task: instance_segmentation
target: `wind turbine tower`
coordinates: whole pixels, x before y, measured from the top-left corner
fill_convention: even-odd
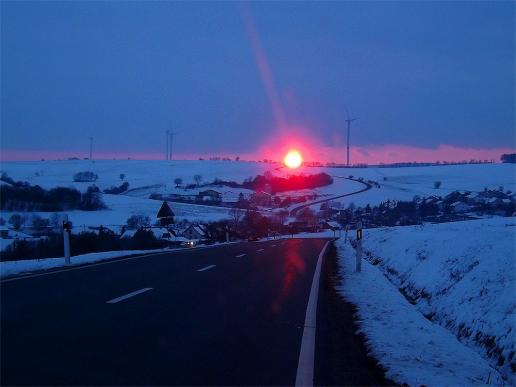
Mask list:
[[[170,138],[169,145],[169,160],[172,160],[173,142],[174,135],[176,135],[179,133],[177,132],[171,132],[167,131],[167,134],[168,132]]]
[[[350,145],[350,134],[351,122],[358,120],[360,118],[356,117],[358,118],[349,118],[345,120],[347,124],[347,167],[351,166],[350,165],[349,149]]]
[[[89,160],[92,161],[93,161],[92,155],[93,145],[93,137],[89,137],[90,146],[89,147]]]
[[[169,144],[170,132],[168,129],[166,132],[166,153],[165,151],[166,160],[169,160]]]

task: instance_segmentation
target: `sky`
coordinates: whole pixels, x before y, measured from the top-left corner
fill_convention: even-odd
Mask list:
[[[1,159],[10,160],[88,156],[89,136],[93,136],[95,158],[165,158],[165,130],[178,132],[174,139],[174,157],[190,158],[216,156],[281,159],[285,151],[296,146],[308,160],[341,162],[345,161],[346,119],[360,117],[351,127],[352,162],[434,161],[479,158],[498,159],[501,152],[513,152],[516,147],[515,122],[515,3],[511,1],[413,2],[139,2],[1,2]]]

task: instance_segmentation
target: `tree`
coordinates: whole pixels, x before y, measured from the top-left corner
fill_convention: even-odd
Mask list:
[[[296,219],[299,221],[304,222],[311,226],[315,225],[316,216],[315,215],[314,211],[308,207],[305,207],[297,214]]]
[[[43,218],[37,214],[33,214],[31,218],[32,228],[40,230],[48,227],[50,223],[49,219]]]
[[[277,210],[276,214],[278,222],[279,223],[282,225],[284,224],[289,215],[289,211],[285,209],[282,209],[278,211]]]
[[[183,181],[182,178],[178,178],[180,177],[176,178],[175,177],[174,182],[176,186],[177,189],[180,185],[181,185]]]
[[[106,209],[107,207],[103,201],[101,195],[99,188],[94,185],[89,187],[88,187],[87,191],[82,195],[81,205],[81,209],[87,211],[91,211],[95,210]]]
[[[516,153],[511,153],[513,154],[503,154],[500,158],[500,159],[502,162],[503,163],[516,163]]]
[[[93,182],[97,180],[98,179],[98,175],[90,171],[83,171],[85,172],[80,172],[76,173],[73,177],[73,181],[76,182]]]
[[[1,216],[0,219],[0,226],[4,226],[6,222]]]
[[[151,220],[149,216],[141,215],[133,215],[128,218],[126,222],[129,229],[137,229],[150,226]]]
[[[20,214],[12,214],[9,219],[8,222],[12,227],[15,230],[20,230],[25,220]]]
[[[58,213],[54,213],[50,215],[49,221],[49,225],[53,227],[54,229],[58,229],[58,230],[62,227],[63,223],[66,219],[65,216]]]
[[[196,184],[196,185],[198,188],[202,180],[202,176],[198,174],[194,175],[194,180]]]
[[[434,183],[434,187],[435,189],[439,189],[442,183],[440,182],[442,181],[435,181]]]
[[[120,175],[120,179],[123,180],[124,180],[125,176],[125,174],[121,173]]]
[[[230,216],[232,225],[235,230],[238,229],[240,222],[242,219],[244,215],[242,210],[236,207],[233,207],[230,211]]]

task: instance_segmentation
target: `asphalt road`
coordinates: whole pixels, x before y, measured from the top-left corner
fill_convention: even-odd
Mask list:
[[[295,381],[307,304],[317,259],[326,239],[292,239],[277,241],[234,244],[200,250],[192,250],[117,261],[1,283],[1,385],[292,385]]]

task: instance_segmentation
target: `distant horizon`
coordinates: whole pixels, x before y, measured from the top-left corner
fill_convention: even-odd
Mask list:
[[[362,164],[375,165],[381,164],[450,162],[454,163],[474,160],[500,162],[501,154],[516,153],[516,149],[510,148],[490,148],[486,149],[464,148],[447,145],[442,145],[435,149],[429,148],[412,147],[397,145],[376,147],[350,147],[350,165]],[[62,151],[28,150],[15,151],[11,150],[0,150],[0,162],[65,161],[74,158],[85,160],[89,160],[89,151]],[[254,153],[241,153],[219,152],[194,154],[188,153],[174,153],[173,160],[208,160],[212,158],[228,158],[233,161],[239,156],[240,161],[259,162],[266,160],[281,163],[283,159],[284,150],[279,151],[266,148]],[[291,147],[300,150],[306,163],[319,162],[323,164],[333,163],[338,164],[345,164],[345,149],[338,149],[326,147],[321,147],[316,150],[310,150],[305,146]],[[98,152],[93,151],[93,160],[117,160],[166,161],[164,152],[112,152],[103,150]]]

